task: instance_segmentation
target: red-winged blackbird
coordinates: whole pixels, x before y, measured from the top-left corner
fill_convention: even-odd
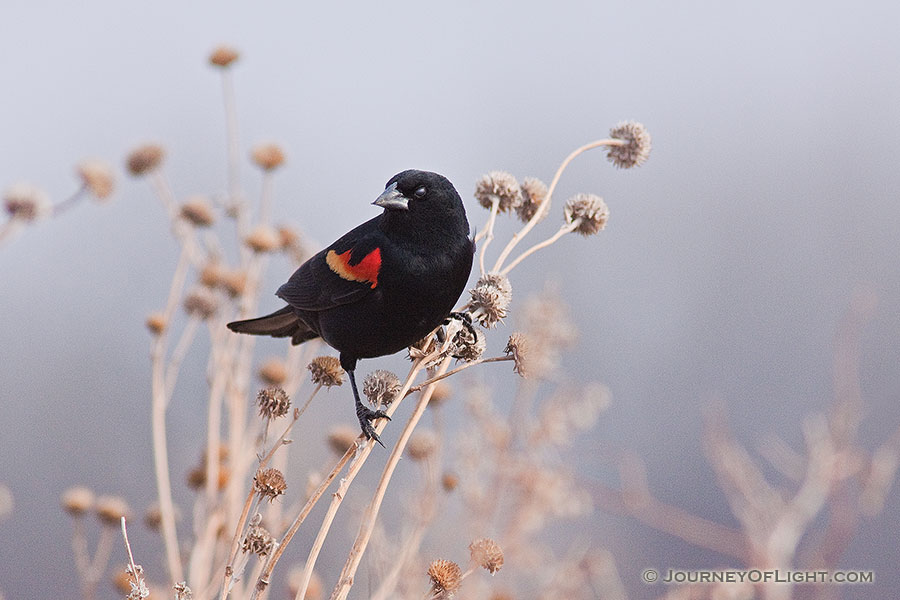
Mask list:
[[[448,317],[465,286],[471,270],[475,246],[469,235],[469,227],[461,198],[449,180],[435,173],[410,170],[394,175],[374,204],[385,209],[383,213],[357,227],[305,262],[275,294],[289,305],[265,317],[229,323],[228,327],[234,332],[290,338],[295,345],[319,337],[339,352],[341,366],[349,375],[360,425],[364,434],[380,442],[370,421],[387,416],[381,411],[374,411],[362,405],[354,376],[357,360],[395,353],[422,339]]]

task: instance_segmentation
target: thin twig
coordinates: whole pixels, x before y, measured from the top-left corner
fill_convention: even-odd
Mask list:
[[[494,237],[493,231],[499,207],[499,197],[494,197],[492,201],[489,217],[481,236],[485,238],[479,256],[479,264],[481,276],[485,276],[485,257],[487,248],[490,244]],[[476,243],[479,239],[477,234],[475,239]]]
[[[555,234],[541,242],[534,245],[522,253],[501,271],[501,275],[505,276],[517,265],[523,260],[533,253],[554,243],[563,236],[575,230],[581,223],[580,216],[571,223],[563,225]]]
[[[474,361],[467,362],[449,371],[437,375],[417,385],[412,387],[407,391],[406,395],[416,392],[434,383],[447,378],[459,372],[480,364],[486,363],[508,361],[514,360],[513,356],[501,356],[482,359],[478,359]]]

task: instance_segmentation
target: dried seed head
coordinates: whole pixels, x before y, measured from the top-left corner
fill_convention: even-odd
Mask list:
[[[132,578],[130,574],[124,570],[116,572],[112,579],[113,586],[122,594],[128,595],[131,591]]]
[[[353,445],[356,444],[359,434],[358,429],[345,425],[338,425],[331,429],[328,435],[327,439],[329,447],[337,454],[342,455]]]
[[[80,516],[91,510],[94,505],[94,494],[89,488],[82,486],[78,486],[67,489],[61,497],[61,504],[64,510],[72,516]]]
[[[492,575],[499,571],[503,564],[504,558],[502,550],[498,544],[492,539],[488,538],[482,538],[472,542],[469,546],[471,561],[481,567],[489,571]]]
[[[160,531],[162,519],[161,511],[158,503],[155,502],[146,509],[144,516],[144,524],[151,530],[156,532]],[[174,517],[176,521],[180,521],[181,517],[180,511],[177,506],[173,506],[174,510]]]
[[[509,338],[508,343],[504,351],[508,355],[512,355],[514,362],[514,371],[524,378],[528,376],[527,360],[528,352],[528,342],[526,336],[519,332],[515,332]]]
[[[277,418],[286,415],[291,405],[290,398],[282,388],[275,386],[259,390],[257,397],[257,403],[259,407],[260,416],[264,418]]]
[[[274,537],[263,527],[259,525],[255,525],[250,528],[242,543],[242,549],[244,553],[248,552],[262,556],[267,556],[273,549],[275,542]]]
[[[580,193],[575,195],[567,201],[564,209],[565,219],[568,224],[578,221],[575,231],[585,236],[594,234],[604,229],[609,217],[609,209],[601,197],[591,194]]]
[[[139,176],[147,173],[157,168],[162,163],[165,154],[163,149],[160,145],[154,144],[145,144],[137,148],[130,153],[127,158],[127,167],[130,173],[135,176]]]
[[[98,200],[105,200],[110,196],[114,188],[114,176],[111,167],[103,161],[91,159],[81,162],[76,169],[78,175],[86,189]]]
[[[322,597],[323,585],[321,578],[315,571],[313,571],[308,582],[304,600],[318,600]],[[298,566],[291,569],[288,573],[287,582],[289,593],[291,598],[295,598],[300,588],[303,579],[304,569]]]
[[[452,395],[452,387],[444,381],[439,381],[434,384],[434,389],[428,406],[434,408],[439,406]]]
[[[50,202],[44,191],[28,183],[18,183],[6,188],[3,198],[5,210],[11,218],[23,221],[34,221],[49,215],[53,211]]]
[[[200,284],[209,288],[216,288],[222,285],[222,279],[225,273],[225,270],[221,264],[215,260],[211,260],[204,265],[201,270],[199,276],[199,280]]]
[[[507,277],[499,274],[491,273],[481,276],[474,289],[470,290],[471,297],[472,317],[487,328],[493,328],[506,316],[511,300],[511,285]]]
[[[482,356],[486,348],[486,341],[484,335],[478,335],[477,331],[464,326],[462,326],[452,335],[449,353],[455,358],[469,362],[477,360]]]
[[[177,583],[173,586],[174,594],[174,600],[192,600],[193,598],[192,591],[185,581]]]
[[[397,375],[389,371],[383,370],[376,370],[365,377],[363,387],[363,392],[373,406],[388,406],[393,402],[401,387],[400,381]]]
[[[651,151],[651,135],[641,123],[631,121],[620,123],[610,130],[610,137],[628,142],[623,146],[608,146],[607,159],[619,168],[629,168],[642,165],[648,158]]]
[[[281,244],[282,249],[289,249],[298,247],[300,245],[301,241],[300,235],[296,229],[286,225],[280,225],[277,229]]]
[[[459,477],[455,473],[447,472],[442,475],[441,484],[444,490],[448,492],[451,492],[456,489],[459,483]]]
[[[516,209],[517,214],[521,221],[526,222],[530,221],[537,212],[541,204],[548,194],[548,187],[539,179],[531,177],[527,177],[522,181],[521,188],[523,201]],[[538,221],[542,220],[547,214],[549,210],[549,204],[543,208],[543,212]]]
[[[287,369],[283,360],[276,357],[268,358],[259,368],[258,377],[265,383],[272,386],[279,386],[283,385],[287,378]]]
[[[433,432],[426,430],[416,431],[411,435],[406,449],[407,453],[412,460],[419,461],[425,460],[433,454],[437,446],[437,440],[436,436]]]
[[[97,499],[94,509],[96,514],[100,521],[106,525],[115,526],[119,526],[121,518],[127,516],[129,512],[129,508],[126,502],[123,498],[115,496],[103,496]]]
[[[262,169],[266,171],[271,171],[283,164],[285,157],[283,150],[279,145],[273,143],[259,144],[253,149],[251,154],[253,162]]]
[[[458,590],[461,584],[462,573],[458,564],[448,560],[440,559],[432,562],[429,567],[428,574],[432,583],[432,590],[435,592],[445,592],[448,594],[452,594]]]
[[[515,177],[507,172],[499,171],[492,171],[481,178],[476,185],[474,196],[484,208],[491,209],[493,202],[498,202],[498,212],[506,212],[516,209],[523,201],[522,191]]]
[[[205,320],[214,315],[218,307],[218,301],[214,294],[204,287],[195,287],[185,298],[183,304],[184,310],[190,315]]]
[[[145,325],[152,334],[158,335],[165,330],[167,323],[163,314],[159,312],[153,312],[146,318]]]
[[[227,67],[239,58],[239,53],[232,47],[225,45],[220,45],[212,51],[209,57],[209,61],[211,65],[219,67]]]
[[[272,252],[281,248],[281,244],[280,236],[277,231],[272,227],[265,225],[258,225],[248,234],[244,241],[253,250],[260,253],[265,252]]]
[[[187,483],[190,488],[196,490],[204,488],[206,484],[206,465],[195,468],[188,472]],[[218,468],[218,477],[217,486],[218,490],[223,490],[227,485],[230,479],[230,469],[221,463]]]
[[[327,387],[342,385],[343,379],[343,370],[337,357],[329,356],[321,356],[313,359],[309,364],[308,368],[311,373],[311,381],[316,384],[321,384]]]
[[[274,468],[270,468],[263,470],[258,470],[254,478],[254,490],[259,494],[261,499],[267,499],[271,502],[280,495],[284,494],[287,486],[283,473],[279,470]]]
[[[212,206],[208,199],[201,195],[195,195],[188,198],[182,206],[180,212],[181,217],[197,227],[209,227],[214,223],[215,217]]]
[[[237,297],[243,294],[246,288],[247,280],[246,273],[242,270],[236,269],[234,270],[226,270],[223,274],[221,280],[221,285],[228,294],[232,297]]]

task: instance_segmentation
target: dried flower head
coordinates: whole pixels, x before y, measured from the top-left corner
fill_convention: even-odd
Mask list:
[[[275,539],[264,527],[258,525],[250,527],[242,543],[242,548],[243,552],[247,552],[263,556],[267,556],[274,549]]]
[[[97,200],[105,200],[111,195],[114,188],[114,176],[111,167],[105,162],[98,160],[90,159],[82,162],[77,166],[76,171],[84,186]]]
[[[201,465],[190,470],[187,477],[187,484],[191,489],[198,490],[205,487],[206,483],[206,465]],[[222,490],[226,487],[230,479],[230,469],[222,463],[218,467],[218,474],[217,489]]]
[[[453,594],[460,588],[462,576],[462,572],[458,564],[448,560],[440,559],[432,562],[428,569],[428,574],[431,580],[433,592]]]
[[[275,386],[259,390],[257,397],[257,402],[259,409],[259,413],[262,418],[272,419],[281,417],[287,414],[291,404],[290,398],[282,388]]]
[[[287,378],[287,369],[283,360],[277,357],[273,357],[268,359],[260,365],[258,372],[258,377],[265,383],[272,386],[279,386],[283,385]]]
[[[217,260],[213,259],[203,265],[200,271],[199,278],[200,284],[209,288],[216,288],[222,285],[225,270],[221,264]]]
[[[308,582],[305,595],[303,600],[318,600],[322,597],[323,585],[321,578],[316,571],[313,571]],[[287,582],[289,594],[291,598],[295,598],[299,591],[302,581],[304,573],[304,569],[298,566],[291,569],[288,573]]]
[[[502,550],[498,544],[492,539],[488,538],[482,538],[472,542],[469,546],[471,561],[481,567],[489,571],[492,575],[499,571],[503,564],[504,558]]]
[[[89,488],[82,486],[68,488],[61,497],[61,504],[64,510],[72,516],[79,516],[84,514],[92,509],[94,505],[94,494]]]
[[[239,53],[232,47],[225,45],[220,45],[212,51],[209,57],[209,61],[211,65],[219,67],[227,67],[239,58]]]
[[[651,151],[651,135],[641,123],[631,121],[620,123],[610,130],[610,137],[625,141],[625,146],[609,146],[607,153],[608,160],[620,168],[629,168],[642,165],[648,158]]]
[[[183,304],[184,310],[190,315],[205,320],[214,315],[218,307],[218,301],[214,294],[204,287],[195,287],[185,298]]]
[[[251,154],[253,162],[262,169],[266,171],[271,171],[282,165],[285,159],[284,153],[281,147],[274,143],[265,143],[257,146],[253,149]]]
[[[447,472],[442,475],[441,480],[441,484],[444,490],[448,492],[455,490],[459,483],[459,477],[455,473]]]
[[[437,438],[433,431],[425,430],[416,430],[410,438],[406,449],[407,453],[412,460],[419,461],[425,460],[431,456],[437,447]]]
[[[116,572],[113,576],[112,581],[114,587],[122,594],[128,595],[131,591],[132,576],[124,570]]]
[[[221,285],[228,294],[232,297],[237,297],[243,294],[246,288],[247,280],[246,272],[239,269],[227,270],[223,273],[221,280]]]
[[[327,439],[329,447],[337,454],[342,455],[353,445],[356,444],[359,434],[359,430],[346,425],[338,425],[331,429],[328,434]]]
[[[158,335],[165,330],[167,323],[164,315],[159,312],[153,312],[146,318],[145,325],[152,334]]]
[[[565,219],[568,224],[579,223],[575,226],[575,231],[585,236],[594,234],[604,229],[609,217],[609,209],[601,197],[591,194],[580,193],[575,195],[567,201],[564,209]]]
[[[282,225],[277,227],[282,249],[288,249],[297,247],[300,245],[301,241],[300,235],[296,229],[286,225]]]
[[[287,486],[283,473],[279,470],[275,468],[270,468],[263,470],[259,470],[254,477],[254,490],[259,494],[261,499],[267,499],[271,502],[280,495],[284,494]]]
[[[102,523],[113,526],[119,526],[121,518],[127,516],[129,512],[129,506],[123,498],[115,496],[103,496],[97,499],[94,509],[97,516]]]
[[[5,210],[11,218],[23,221],[34,221],[49,215],[53,211],[48,197],[42,190],[28,183],[17,183],[6,189],[3,197]]]
[[[135,176],[139,176],[147,173],[157,168],[162,163],[165,154],[163,149],[160,145],[154,144],[145,144],[137,148],[130,153],[127,158],[127,167],[130,173]]]
[[[159,531],[161,527],[162,519],[161,511],[158,502],[153,502],[146,510],[144,514],[144,523],[151,531]],[[177,506],[173,506],[174,512],[174,517],[176,521],[180,521],[181,517],[180,511]]]
[[[522,203],[515,208],[518,216],[523,222],[527,222],[531,220],[537,212],[548,193],[548,187],[539,179],[532,177],[526,177],[521,184],[522,197],[523,197]],[[544,208],[542,213],[538,221],[542,220],[548,213],[549,206],[549,202]]]
[[[174,600],[192,600],[193,598],[192,591],[185,581],[177,583],[173,586],[174,594]]]
[[[397,375],[389,371],[383,370],[375,370],[365,377],[363,387],[363,392],[373,406],[389,406],[394,400],[401,388],[401,383]]]
[[[494,273],[490,273],[481,277],[476,284],[475,288],[470,291],[471,301],[472,317],[486,328],[493,328],[506,316],[511,300],[512,294],[511,285],[507,277]]]
[[[205,196],[199,195],[195,195],[188,198],[181,207],[180,214],[183,219],[198,227],[209,227],[215,222],[215,215],[211,204]]]
[[[483,176],[477,183],[474,195],[476,199],[484,208],[490,209],[495,201],[498,203],[498,212],[504,212],[511,211],[517,208],[523,201],[522,191],[516,178],[509,173],[501,171],[493,171]]]
[[[281,248],[281,244],[280,236],[277,231],[272,227],[265,225],[258,225],[248,234],[244,241],[253,250],[260,253],[265,252],[272,252]]]
[[[311,373],[311,379],[313,383],[323,385],[327,387],[342,385],[343,379],[343,370],[337,357],[329,356],[321,356],[315,358],[309,363],[308,368]]]
[[[438,407],[452,395],[452,386],[444,381],[435,382],[431,398],[428,406],[432,408]]]
[[[527,359],[528,353],[528,342],[526,336],[519,332],[515,332],[509,338],[508,343],[504,351],[508,355],[513,356],[514,366],[514,371],[522,377],[528,377]]]

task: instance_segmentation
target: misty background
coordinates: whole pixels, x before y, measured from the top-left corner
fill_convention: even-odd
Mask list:
[[[72,596],[76,580],[69,541],[71,523],[59,507],[59,493],[75,483],[126,497],[139,515],[154,497],[149,424],[149,338],[143,320],[163,305],[177,254],[163,211],[145,182],[124,175],[124,157],[137,144],[153,140],[167,148],[166,170],[178,196],[225,190],[226,150],[219,75],[206,63],[210,49],[226,42],[243,53],[234,70],[243,156],[258,141],[280,142],[288,160],[275,177],[275,217],[299,226],[311,244],[326,244],[378,211],[369,205],[394,173],[414,167],[448,175],[464,197],[472,225],[482,227],[486,214],[471,197],[477,177],[495,168],[548,181],[568,152],[628,118],[644,123],[653,136],[654,150],[643,168],[617,172],[598,150],[577,158],[562,180],[544,234],[552,232],[566,197],[580,191],[602,194],[612,213],[607,229],[594,238],[568,236],[513,271],[513,317],[488,344],[497,353],[514,327],[516,304],[550,283],[567,300],[580,334],[564,365],[573,381],[601,381],[612,390],[613,403],[595,429],[577,443],[579,472],[587,482],[607,477],[598,448],[627,448],[646,458],[651,489],[659,498],[713,520],[735,525],[701,450],[701,412],[712,398],[724,402],[737,437],[751,448],[769,432],[802,449],[802,416],[826,410],[832,399],[832,361],[836,328],[859,289],[878,295],[877,310],[862,336],[861,383],[866,407],[859,436],[873,449],[900,425],[900,271],[898,265],[900,154],[900,5],[895,3],[779,2],[557,2],[359,3],[6,2],[0,20],[0,187],[30,180],[59,202],[78,188],[73,166],[88,156],[109,160],[120,173],[115,199],[106,206],[87,202],[59,218],[40,222],[0,249],[0,480],[15,496],[14,512],[0,524],[0,589],[9,599]],[[726,561],[633,521],[594,511],[588,533],[592,546],[612,549],[625,585],[636,598],[664,593],[639,582],[643,567],[712,568]],[[842,566],[875,571],[876,586],[845,586],[844,598],[862,598],[899,587],[897,540],[900,502],[893,493],[879,518],[862,522]],[[195,354],[168,413],[171,469],[177,489],[200,455],[204,365]],[[347,386],[329,391],[300,424],[299,438],[322,441],[331,423],[354,423]],[[133,544],[147,569],[161,569],[159,539],[135,526]],[[479,367],[473,378],[515,383],[505,364]],[[263,289],[273,291],[290,273],[290,264],[274,260]],[[407,369],[399,356],[362,363],[361,369]],[[322,566],[341,565],[347,543],[326,548]],[[260,176],[248,163],[242,174],[245,190],[258,194]],[[503,218],[496,238],[506,240],[517,224]],[[277,341],[263,341],[258,356],[282,351]],[[350,535],[356,523],[348,509],[341,534]],[[367,475],[377,475],[388,454],[383,451]],[[262,311],[281,305],[264,291]],[[178,496],[184,512],[192,495]],[[309,443],[324,458],[325,444]]]

